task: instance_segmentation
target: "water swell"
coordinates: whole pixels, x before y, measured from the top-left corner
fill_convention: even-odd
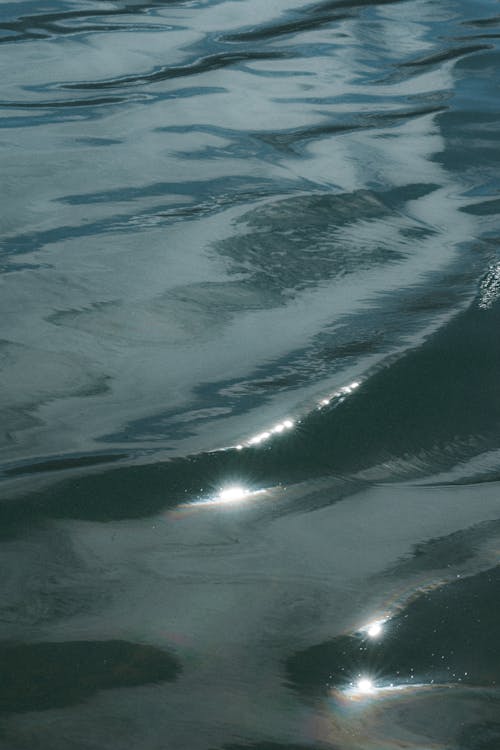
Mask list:
[[[500,444],[499,417],[493,396],[500,366],[492,332],[482,324],[485,315],[499,316],[498,305],[486,312],[473,306],[419,348],[372,375],[359,391],[345,399],[341,398],[304,417],[290,434],[276,436],[261,446],[250,445],[242,450],[229,449],[158,463],[112,468],[80,477],[76,484],[73,478],[33,493],[24,500],[14,498],[1,504],[0,510],[4,532],[46,518],[78,518],[104,521],[113,519],[146,517],[207,495],[207,488],[220,486],[225,477],[247,477],[253,487],[285,486],[330,476],[347,478],[379,465],[385,466],[385,480],[416,477],[429,472],[430,467],[451,468],[459,462]],[[465,335],[475,345],[466,352],[459,351],[456,341]],[[391,472],[391,461],[399,457],[403,462]],[[429,460],[417,459],[422,451],[428,451]],[[450,446],[450,436],[454,437],[455,444]]]

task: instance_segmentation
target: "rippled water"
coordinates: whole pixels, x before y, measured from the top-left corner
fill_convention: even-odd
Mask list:
[[[0,160],[1,166],[0,315],[0,551],[3,575],[0,602],[0,750],[392,750],[497,750],[500,746],[500,504],[500,68],[500,6],[496,0],[325,0],[315,3],[251,0],[130,3],[96,0],[13,1],[0,4]]]

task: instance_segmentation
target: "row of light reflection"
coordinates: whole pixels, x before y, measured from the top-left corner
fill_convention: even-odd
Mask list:
[[[251,490],[240,484],[222,487],[216,494],[208,498],[202,499],[189,503],[190,506],[211,505],[228,505],[240,503],[253,499],[256,496],[264,494],[267,490]],[[267,441],[273,437],[284,433],[293,429],[297,425],[294,420],[287,418],[266,430],[251,437],[246,441],[235,445],[236,450],[240,451],[247,447],[257,446]],[[323,408],[328,405],[335,399],[342,399],[347,395],[351,393],[362,384],[358,381],[354,381],[347,385],[342,387],[326,398],[323,398],[318,404],[318,408]]]
[[[267,490],[262,489],[256,490],[251,490],[242,485],[236,485],[225,486],[219,489],[219,491],[210,497],[198,500],[188,503],[189,506],[224,505],[229,505],[241,503],[250,500],[259,495],[265,494]],[[253,436],[246,441],[233,446],[239,451],[243,450],[246,447],[257,446],[267,441],[273,437],[291,430],[296,426],[296,421],[288,418],[263,431]],[[327,397],[322,399],[318,403],[318,408],[323,408],[327,406],[335,399],[343,399],[347,395],[356,390],[361,384],[359,381],[354,381],[349,384],[342,387]]]
[[[388,697],[392,694],[434,686],[414,683],[402,684],[387,683],[381,684],[369,674],[360,673],[349,682],[343,689],[334,691],[337,695],[347,701],[362,702],[376,698]],[[213,497],[192,503],[192,505],[230,505],[242,503],[259,495],[264,495],[269,491],[265,489],[250,490],[241,485],[232,485],[221,488]],[[390,619],[389,615],[370,621],[356,631],[363,637],[372,640],[378,640],[384,637]]]
[[[278,423],[271,428],[250,438],[247,442],[236,445],[236,450],[241,450],[246,446],[258,445],[268,440],[274,435],[282,433],[293,428],[295,424],[293,420],[287,419],[282,422]]]
[[[351,393],[358,388],[362,384],[358,381],[354,381],[349,384],[341,388],[335,392],[331,395],[322,399],[319,403],[319,407],[325,407],[331,404],[332,401],[336,399],[340,399]]]
[[[348,685],[339,691],[334,691],[346,701],[363,702],[376,698],[381,698],[399,692],[437,686],[413,683],[409,684],[394,683],[382,684],[369,674],[358,674]],[[237,505],[253,499],[257,496],[266,494],[268,490],[264,489],[252,490],[240,484],[235,484],[222,487],[213,496],[190,503],[188,505]],[[297,424],[291,419],[285,419],[267,430],[257,434],[244,442],[238,444],[234,447],[239,451],[246,447],[261,445],[276,435],[281,434],[294,428]],[[369,622],[357,630],[359,634],[366,638],[377,640],[383,637],[390,618],[386,616]],[[318,409],[325,408],[335,401],[342,401],[362,384],[358,381],[354,381],[347,385],[342,387],[329,396],[322,399],[318,402]]]
[[[240,443],[235,446],[237,450],[241,450],[245,447],[258,445],[264,443],[276,434],[280,434],[295,427],[295,422],[291,419],[286,419],[276,424],[272,427],[264,431],[253,436],[245,442]],[[361,385],[361,381],[353,381],[326,397],[321,399],[318,404],[318,408],[323,408],[331,404],[333,400],[342,399],[354,391]]]
[[[347,686],[340,691],[336,691],[338,695],[349,701],[364,702],[370,699],[385,697],[410,690],[438,687],[438,685],[419,683],[414,682],[410,683],[388,683],[380,684],[375,678],[368,674],[358,674],[355,678],[351,680]],[[358,630],[359,635],[372,640],[378,640],[384,636],[390,617],[386,617],[370,621]]]
[[[343,691],[346,696],[353,698],[366,697],[375,694],[376,690],[381,689],[376,687],[372,678],[366,675],[359,674],[357,681],[351,682],[346,690]],[[373,640],[378,640],[384,635],[384,627],[387,622],[387,618],[371,621],[362,627],[359,632],[363,635]]]
[[[259,495],[265,494],[267,490],[250,490],[241,485],[231,485],[222,488],[213,497],[193,503],[195,505],[229,505],[241,503]],[[392,684],[383,688],[377,687],[371,677],[359,674],[357,682],[352,682],[343,692],[346,697],[355,698],[370,696],[381,690],[393,689]],[[292,429],[296,423],[290,419],[286,419],[267,430],[257,434],[244,443],[240,443],[235,446],[237,450],[241,450],[245,447],[259,445],[276,435]],[[360,381],[353,381],[319,402],[318,409],[329,405],[336,399],[341,399],[356,390],[360,385]],[[382,637],[387,618],[372,621],[359,630],[372,640]]]

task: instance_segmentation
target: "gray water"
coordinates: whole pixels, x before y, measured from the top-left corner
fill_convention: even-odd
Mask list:
[[[293,4],[290,0],[127,3],[79,0],[32,3],[21,0],[0,4],[0,154],[1,178],[0,299],[0,557],[0,750],[396,750],[498,750],[500,744],[499,560],[500,362],[500,198],[500,9],[497,0],[343,0]]]

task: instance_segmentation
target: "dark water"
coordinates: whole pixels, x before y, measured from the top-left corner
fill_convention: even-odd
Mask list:
[[[0,248],[0,555],[0,750],[500,750],[500,4],[495,0],[329,0],[294,4],[289,0],[106,2],[102,0],[11,1],[0,4],[0,137],[2,228]]]

